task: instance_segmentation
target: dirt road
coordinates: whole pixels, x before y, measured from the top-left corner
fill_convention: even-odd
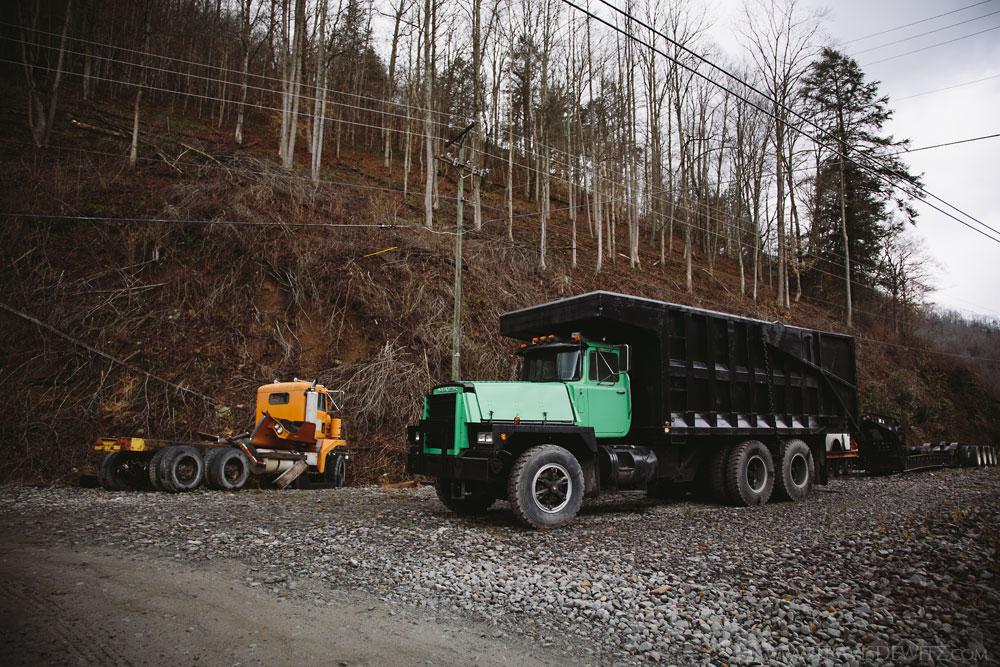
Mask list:
[[[499,631],[486,627],[444,625],[413,610],[380,602],[360,593],[345,594],[342,602],[317,604],[300,599],[279,597],[245,584],[246,565],[218,559],[208,564],[193,565],[105,548],[59,547],[41,533],[5,535],[0,546],[0,625],[6,638],[2,661],[6,665],[390,665],[550,665],[565,664],[565,658],[509,635],[493,636]]]

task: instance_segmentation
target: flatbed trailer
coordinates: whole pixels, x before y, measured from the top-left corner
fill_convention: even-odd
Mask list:
[[[98,466],[98,483],[107,490],[127,490],[150,489],[172,492],[191,491],[204,483],[210,488],[218,490],[239,490],[253,477],[270,480],[281,489],[293,483],[303,486],[313,483],[342,487],[346,478],[346,464],[350,456],[341,432],[341,420],[332,414],[343,405],[343,392],[331,391],[314,382],[295,380],[264,385],[257,390],[257,421],[253,431],[231,436],[199,434],[200,439],[190,441],[129,437],[96,438],[94,449],[102,454]]]

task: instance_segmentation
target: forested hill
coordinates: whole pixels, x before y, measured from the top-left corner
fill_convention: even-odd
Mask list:
[[[405,425],[416,417],[428,387],[450,378],[458,180],[464,174],[462,373],[468,378],[512,378],[514,345],[497,334],[501,312],[601,288],[856,335],[862,407],[901,417],[915,440],[995,441],[1000,435],[1000,391],[988,360],[999,358],[997,325],[927,314],[928,266],[904,228],[920,183],[893,155],[900,144],[880,133],[888,104],[851,59],[823,47],[812,30],[783,32],[766,20],[748,43],[741,87],[717,88],[695,74],[706,66],[681,48],[708,48],[695,3],[643,18],[673,39],[650,52],[622,36],[623,16],[600,23],[560,2],[235,0],[226,2],[57,0],[4,9],[0,25],[4,131],[0,141],[1,383],[8,402],[0,421],[0,478],[23,481],[65,479],[93,462],[89,443],[100,434],[183,438],[201,432],[239,432],[251,427],[255,387],[276,378],[312,378],[347,391],[346,427],[356,458],[355,482],[403,476]],[[838,98],[836,82],[854,81],[855,98]],[[844,111],[863,107],[854,124],[837,124]],[[843,153],[866,155],[866,161],[841,160]],[[474,122],[462,142],[448,143]]]

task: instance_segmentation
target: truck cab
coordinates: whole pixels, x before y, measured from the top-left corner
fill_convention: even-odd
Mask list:
[[[631,425],[631,399],[628,372],[630,346],[618,346],[584,340],[581,334],[575,333],[567,340],[551,335],[534,339],[529,343],[522,344],[518,352],[522,359],[522,381],[531,383],[546,382],[559,382],[566,386],[574,416],[574,425],[592,429],[596,438],[625,437]]]
[[[307,423],[314,424],[317,438],[340,439],[341,419],[333,416],[333,412],[343,403],[342,392],[332,392],[322,385],[297,379],[289,382],[276,382],[260,386],[257,391],[255,424],[259,423],[266,413],[281,424],[284,428],[295,431]]]

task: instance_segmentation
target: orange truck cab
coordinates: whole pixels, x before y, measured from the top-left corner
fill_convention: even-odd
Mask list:
[[[307,463],[319,473],[324,473],[329,454],[336,448],[347,445],[341,435],[341,419],[331,415],[336,410],[342,409],[343,391],[329,391],[324,385],[296,379],[290,382],[277,382],[260,386],[257,391],[256,414],[256,426],[251,436],[251,443],[262,454],[278,450],[290,450],[306,453]]]

